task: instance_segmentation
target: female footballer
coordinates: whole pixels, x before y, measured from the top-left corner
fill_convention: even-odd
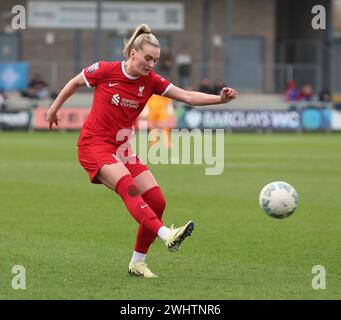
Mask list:
[[[160,56],[160,44],[147,25],[142,24],[137,27],[129,40],[125,43],[124,52],[126,60],[111,62],[100,61],[86,68],[66,84],[48,110],[47,115],[50,131],[54,123],[58,126],[58,111],[66,100],[81,86],[95,87],[91,111],[83,125],[78,141],[78,155],[79,161],[88,174],[92,183],[102,184],[118,194],[122,199],[127,209],[139,225],[136,242],[132,257],[128,267],[129,274],[149,278],[157,277],[148,267],[145,261],[148,249],[157,236],[164,241],[167,248],[171,251],[176,252],[183,241],[190,236],[194,228],[194,222],[190,221],[180,228],[169,228],[162,224],[162,217],[166,204],[165,199],[155,178],[149,169],[138,156],[132,153],[127,142],[133,124],[148,100],[154,94],[163,95],[171,99],[175,99],[193,106],[226,103],[236,98],[236,91],[225,86],[219,95],[214,95],[184,90],[174,85],[154,72],[153,69]]]

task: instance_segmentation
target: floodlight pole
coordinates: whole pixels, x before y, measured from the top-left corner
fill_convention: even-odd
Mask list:
[[[102,0],[97,0],[97,17],[96,22],[97,20],[96,28],[95,39],[95,51],[96,59],[98,62],[101,58],[101,37],[102,19]]]
[[[225,82],[228,86],[229,84],[230,76],[229,71],[231,68],[230,69],[232,50],[232,42],[233,38],[232,33],[233,21],[233,0],[226,0],[226,19],[225,40]]]
[[[333,38],[333,34],[334,30],[333,31],[332,14],[333,14],[332,9],[333,4],[331,0],[326,0],[326,28],[324,36],[324,41],[323,48],[324,46],[323,55],[323,59],[322,66],[324,71],[322,76],[322,80],[325,85],[319,90],[327,88],[330,90],[336,89],[333,82],[333,73],[335,69],[333,67],[333,61],[335,64],[335,58],[332,53],[333,50],[335,50]]]
[[[209,40],[209,36],[210,28],[209,30],[210,21],[209,17],[210,11],[210,4],[209,0],[204,0],[203,3],[203,13],[204,17],[203,22],[203,61],[202,74],[202,78],[208,78],[208,73],[209,53],[209,49],[210,45]]]
[[[81,30],[78,29],[74,31],[74,49],[75,65],[75,74],[79,73],[81,69]]]

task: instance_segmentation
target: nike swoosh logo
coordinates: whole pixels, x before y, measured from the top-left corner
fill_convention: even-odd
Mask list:
[[[118,83],[109,83],[109,87],[112,87],[118,85]]]
[[[140,207],[142,208],[142,209],[148,206],[147,204]]]

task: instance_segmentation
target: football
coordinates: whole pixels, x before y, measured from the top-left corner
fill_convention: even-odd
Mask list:
[[[288,217],[294,213],[297,207],[298,195],[294,187],[287,183],[282,181],[277,181],[267,184],[261,191],[259,197],[259,202],[260,206],[264,211],[269,216],[274,218],[281,219]]]

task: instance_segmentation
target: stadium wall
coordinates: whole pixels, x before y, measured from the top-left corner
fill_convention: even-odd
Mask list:
[[[326,108],[306,107],[301,109],[279,110],[272,110],[260,109],[256,110],[238,109],[230,109],[220,110],[207,108],[205,109],[199,109],[186,106],[176,109],[176,121],[172,122],[171,127],[193,129],[197,128],[204,129],[225,129],[226,131],[237,132],[245,131],[250,132],[275,132],[279,131],[288,132],[341,131],[341,111]],[[34,109],[14,111],[0,111],[0,130],[48,130],[48,124],[45,119],[47,108],[42,108],[38,107]],[[90,110],[91,109],[73,107],[61,109],[59,115],[60,119],[59,126],[54,130],[80,130]],[[145,120],[141,120],[141,125],[137,124],[136,127],[145,130],[147,127]]]

